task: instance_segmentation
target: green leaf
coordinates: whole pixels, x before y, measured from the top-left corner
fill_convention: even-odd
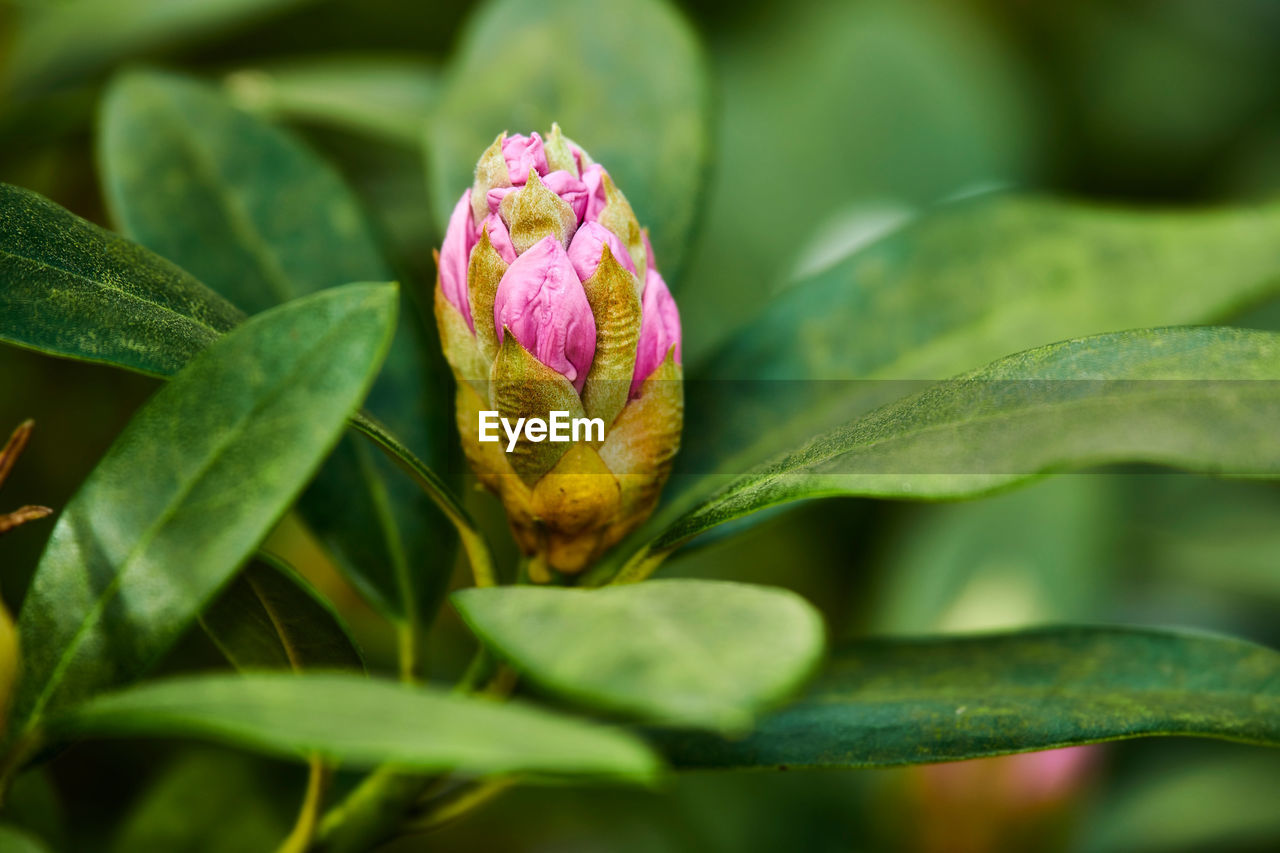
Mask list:
[[[144,850],[167,851],[171,853],[239,853],[248,849],[274,850],[288,832],[287,820],[283,820],[276,802],[282,786],[277,774],[264,773],[263,762],[241,753],[205,748],[185,751],[155,773],[153,779],[121,820],[108,849],[114,853],[133,853]]]
[[[0,183],[0,340],[52,355],[111,364],[151,375],[168,375],[180,369],[192,357],[242,320],[243,314],[183,270],[130,241],[94,225],[30,191]]]
[[[1280,204],[1215,210],[1165,211],[1116,208],[1017,195],[984,195],[940,207],[794,283],[767,304],[761,314],[687,374],[698,380],[752,380],[699,382],[700,395],[689,395],[685,444],[678,470],[736,474],[885,402],[893,383],[868,381],[839,384],[825,380],[938,380],[1048,342],[1137,328],[1216,322],[1280,289]],[[719,485],[713,477],[697,477],[687,491],[702,496]]]
[[[1098,798],[1096,811],[1081,822],[1081,840],[1076,848],[1086,853],[1170,853],[1174,851],[1265,849],[1280,836],[1280,813],[1275,808],[1275,791],[1280,790],[1280,764],[1271,754],[1251,752],[1243,754],[1171,764],[1167,761],[1123,785],[1111,795]]]
[[[1196,735],[1280,746],[1280,653],[1236,638],[1121,627],[1066,627],[1005,634],[857,642],[843,649],[802,700],[763,720],[749,737],[734,742],[695,733],[658,733],[678,767],[869,767],[954,760],[1150,735]]]
[[[421,144],[428,117],[439,96],[439,71],[434,63],[416,58],[373,55],[334,56],[308,60],[295,60],[261,68],[250,68],[228,75],[225,82],[234,101],[244,108],[270,116],[352,130],[417,149]]]
[[[199,616],[201,626],[232,664],[240,670],[364,669],[364,664],[339,614],[309,583],[278,557],[264,553],[236,577],[215,603]]]
[[[0,849],[8,853],[47,853],[48,849],[41,841],[24,830],[14,827],[0,824]]]
[[[179,75],[139,71],[116,76],[103,99],[99,150],[105,193],[116,218],[131,237],[179,263],[250,312],[348,281],[394,278],[359,204],[335,170],[287,132],[232,106],[220,91]],[[353,435],[346,437],[304,496],[299,508],[362,594],[383,614],[404,625],[435,612],[453,566],[448,523],[433,510],[426,495]],[[400,326],[384,367],[366,405],[433,466],[448,470],[455,443],[447,407],[433,404],[446,394],[443,369],[433,369],[432,348],[412,299],[402,306]]]
[[[68,0],[29,8],[18,26],[8,68],[9,86],[19,94],[29,95],[88,77],[122,58],[160,47],[171,48],[179,43],[201,39],[234,26],[302,3],[308,0],[184,0],[178,4],[166,0]]]
[[[485,646],[542,689],[589,707],[620,712],[652,722],[736,730],[747,728],[758,711],[787,697],[812,673],[825,647],[822,617],[803,599],[787,590],[729,582],[673,580],[592,590],[530,587],[474,588],[456,592],[451,600]]]
[[[38,566],[20,615],[19,631],[24,640],[24,672],[14,716],[30,730],[47,710],[79,700],[99,689],[134,677],[164,652],[247,557],[297,495],[338,438],[343,425],[369,387],[388,346],[395,316],[396,287],[361,283],[317,294],[256,316],[214,344],[164,387],[139,411],[63,511]]]
[[[694,32],[671,7],[659,0],[621,0],[604,13],[592,0],[497,0],[484,5],[465,31],[463,41],[449,68],[442,100],[428,127],[429,176],[437,222],[445,222],[460,194],[471,184],[476,161],[503,129],[513,133],[546,132],[553,120],[608,170],[632,205],[641,224],[650,227],[659,267],[669,275],[681,265],[698,212],[708,148],[709,89],[703,51]]]
[[[972,502],[927,504],[911,507],[910,535],[893,537],[882,546],[879,589],[867,607],[875,634],[920,635],[944,632],[1019,628],[1036,625],[1106,620],[1117,576],[1120,531],[1127,527],[1126,506],[1116,475],[1091,474],[1049,478],[1022,489]]]
[[[122,232],[184,268],[251,314],[307,293],[348,282],[394,279],[354,198],[333,169],[282,130],[231,106],[218,90],[183,76],[151,71],[134,71],[115,76],[102,99],[98,153],[106,202]]]
[[[805,498],[845,495],[918,499],[960,498],[977,495],[1057,469],[1119,461],[1140,461],[1240,476],[1280,476],[1280,453],[1274,440],[1274,425],[1280,416],[1280,334],[1226,328],[1133,331],[1059,343],[1015,355],[883,407],[738,478],[666,528],[649,549],[666,552],[702,531],[768,507]]]
[[[503,703],[353,675],[275,674],[196,676],[153,682],[92,699],[58,721],[56,731],[61,735],[156,736],[200,737],[230,743],[300,761],[315,753],[344,765],[370,767],[386,763],[408,770],[428,772],[451,771],[474,775],[524,772],[560,776],[606,776],[634,782],[651,782],[661,770],[659,760],[638,740],[628,734],[519,703]]]

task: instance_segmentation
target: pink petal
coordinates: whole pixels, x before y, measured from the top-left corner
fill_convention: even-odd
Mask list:
[[[607,204],[607,199],[603,184],[603,178],[606,172],[599,164],[594,164],[583,170],[581,181],[585,186],[588,194],[583,216],[584,221],[596,221]]]
[[[632,398],[638,396],[641,385],[662,363],[673,346],[676,364],[681,364],[681,328],[677,306],[663,278],[653,269],[649,267],[642,297],[642,315],[635,368],[630,393]]]
[[[595,322],[582,285],[565,251],[554,236],[548,236],[529,248],[511,264],[499,284],[495,295],[494,320],[499,342],[504,338],[504,327],[510,329],[520,343],[544,364],[566,377],[580,393],[593,360],[596,344]]]
[[[546,175],[549,169],[541,136],[536,131],[529,136],[519,135],[509,136],[502,142],[503,155],[507,165],[510,180],[513,185],[521,186],[526,183],[530,169],[535,169],[540,176]]]
[[[654,253],[647,229],[642,231],[643,243],[646,251],[647,269],[656,269],[656,263],[654,257]]]
[[[586,222],[577,230],[568,248],[568,256],[579,278],[584,282],[594,275],[602,259],[603,246],[608,245],[613,256],[622,266],[634,274],[637,272],[634,263],[625,247],[613,232],[596,222]]]
[[[511,240],[509,230],[498,214],[492,213],[482,222],[482,228],[487,231],[490,243],[506,264],[512,263],[517,258],[517,253]]]
[[[539,177],[544,185],[565,200],[574,212],[580,222],[587,205],[587,191],[584,184],[567,171],[558,170]],[[503,199],[509,194],[520,189],[520,187],[493,187],[486,193],[486,203],[491,213],[498,213]],[[527,171],[526,180],[521,183],[527,183]]]
[[[439,263],[440,284],[446,298],[466,319],[470,328],[474,333],[474,322],[470,311],[467,281],[467,273],[470,254],[478,238],[472,219],[470,202],[471,190],[467,188],[452,212],[440,252]]]

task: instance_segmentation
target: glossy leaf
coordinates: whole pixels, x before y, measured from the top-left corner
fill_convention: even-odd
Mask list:
[[[742,476],[668,527],[651,547],[662,552],[703,531],[767,507],[805,498],[841,495],[928,499],[968,497],[1067,467],[1133,460],[1234,475],[1279,476],[1280,456],[1274,438],[1274,424],[1280,415],[1280,334],[1226,328],[1141,330],[1055,344],[1009,357],[886,406]]]
[[[227,88],[235,102],[246,109],[291,120],[338,127],[416,148],[421,145],[427,118],[439,95],[439,73],[435,64],[414,58],[372,56],[333,56],[304,61],[298,60],[235,72],[226,78]]]
[[[92,224],[29,190],[0,184],[0,340],[52,355],[111,364],[151,375],[168,375],[180,369],[191,358],[243,319],[241,312],[183,270],[138,245]]]
[[[232,664],[239,670],[363,669],[364,664],[339,614],[309,583],[284,562],[269,554],[260,554],[199,617],[200,625]]]
[[[503,129],[514,133],[545,132],[553,121],[610,171],[643,225],[649,226],[660,267],[667,276],[680,267],[696,219],[708,146],[709,93],[703,51],[691,27],[663,0],[626,0],[611,5],[606,15],[590,0],[499,0],[484,5],[465,31],[463,42],[447,72],[445,89],[428,129],[428,152],[433,208],[441,224],[471,181],[477,159]]]
[[[756,712],[794,692],[814,669],[825,645],[822,618],[805,600],[787,590],[727,582],[674,580],[590,590],[528,587],[469,589],[455,593],[451,600],[487,648],[541,688],[585,706],[619,712],[653,722],[740,730],[748,727]]]
[[[8,68],[10,87],[22,94],[30,94],[83,79],[122,58],[158,47],[171,47],[180,42],[208,38],[211,34],[307,0],[184,0],[178,4],[164,0],[72,0],[31,6],[18,27]]]
[[[197,737],[229,742],[270,754],[305,760],[312,752],[348,766],[371,766],[386,763],[414,771],[456,771],[468,774],[527,773],[604,776],[640,782],[652,781],[661,767],[655,756],[631,735],[518,703],[503,704],[432,689],[344,674],[304,675],[262,673],[242,676],[194,676],[149,683],[90,700],[59,720],[55,731],[65,736],[164,736]]]
[[[1151,735],[1196,735],[1280,746],[1280,653],[1242,640],[1212,635],[1117,627],[1066,627],[1007,634],[861,641],[844,648],[801,700],[762,721],[749,737],[735,742],[695,733],[660,733],[661,742],[679,767],[863,767],[936,762]]]
[[[130,72],[115,78],[104,98],[99,146],[105,193],[114,214],[127,234],[179,263],[251,313],[301,295],[354,280],[394,278],[358,202],[334,170],[289,133],[231,105],[223,93],[189,78],[156,72]],[[299,504],[304,516],[366,598],[386,616],[404,624],[435,612],[452,567],[449,528],[421,491],[353,435],[344,439]],[[432,464],[446,470],[454,443],[446,407],[428,403],[445,395],[443,369],[433,369],[431,347],[411,299],[405,301],[395,342],[366,405]],[[157,171],[170,177],[156,181]]]
[[[387,348],[395,318],[396,287],[362,284],[336,289],[285,305],[252,319],[214,344],[164,387],[136,415],[64,509],[39,564],[20,614],[19,627],[25,651],[15,719],[31,729],[46,711],[137,675],[163,653],[242,563],[294,499],[337,440],[343,426],[371,384]]]
[[[702,395],[688,395],[686,439],[677,471],[734,475],[887,401],[893,382],[844,380],[940,380],[1019,351],[1070,338],[1147,327],[1216,322],[1280,289],[1280,205],[1185,211],[1126,209],[1026,196],[989,194],[941,206],[790,285],[716,351],[687,373],[698,382]],[[713,477],[697,477],[685,486],[701,496],[717,486]]]

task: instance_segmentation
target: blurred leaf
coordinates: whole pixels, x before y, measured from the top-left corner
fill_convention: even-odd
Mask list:
[[[335,170],[283,130],[231,106],[220,92],[188,78],[154,72],[132,72],[116,77],[104,98],[99,146],[105,192],[117,219],[129,235],[182,265],[252,313],[294,297],[354,280],[390,279],[394,277],[357,202]],[[424,493],[353,436],[346,437],[301,501],[303,514],[365,597],[383,614],[404,625],[435,612],[452,568],[451,531]],[[398,333],[366,405],[433,466],[446,470],[455,443],[447,407],[439,404],[445,393],[443,376],[431,370],[427,339],[417,310],[410,300],[402,306]]]
[[[342,427],[370,385],[389,344],[397,294],[391,285],[352,285],[299,300],[249,320],[209,348],[162,388],[134,417],[63,511],[35,574],[20,615],[19,631],[24,640],[23,675],[14,719],[32,730],[45,712],[137,675],[163,653],[240,565],[292,501],[336,441]]]
[[[651,782],[660,771],[660,762],[639,740],[626,733],[518,703],[502,703],[354,675],[265,674],[185,677],[149,683],[90,700],[59,720],[56,730],[63,735],[150,736],[200,737],[233,743],[273,755],[303,760],[313,752],[349,766],[371,766],[387,763],[412,771],[454,771],[470,775],[522,772],[568,776],[606,776],[633,782]]]
[[[363,661],[338,613],[309,583],[276,557],[261,553],[254,563],[241,572],[215,603],[200,615],[201,626],[232,664],[239,670],[271,669],[292,670],[317,669],[364,669]]]
[[[70,824],[58,791],[46,766],[28,767],[19,773],[5,796],[5,817],[11,826],[22,829],[34,836],[42,839],[56,851],[67,848],[66,838]]]
[[[250,68],[228,75],[225,82],[232,99],[241,107],[267,115],[355,131],[418,149],[421,144],[428,116],[439,95],[439,72],[435,64],[420,57],[370,56],[338,56],[288,62],[262,68]]]
[[[17,29],[7,71],[9,87],[19,95],[28,95],[88,77],[118,60],[158,48],[171,48],[183,42],[198,40],[308,0],[95,0],[62,0],[28,8]]]
[[[1150,772],[1100,798],[1098,811],[1081,824],[1083,838],[1077,849],[1090,853],[1171,853],[1181,851],[1233,849],[1238,845],[1260,850],[1280,836],[1280,812],[1275,807],[1275,796],[1280,787],[1280,764],[1274,755],[1253,754],[1162,766],[1158,772]]]
[[[0,737],[7,731],[8,715],[14,696],[14,690],[20,674],[20,665],[21,655],[18,635],[11,616],[6,606],[0,600]]]
[[[707,393],[689,399],[687,439],[679,464],[687,471],[738,473],[813,434],[874,408],[893,384],[872,381],[841,387],[820,380],[920,380],[944,378],[1015,352],[1074,337],[1145,327],[1215,322],[1280,289],[1280,205],[1186,212],[1110,208],[1036,197],[988,195],[942,206],[789,287],[690,375],[699,379],[754,380],[704,383]],[[765,416],[771,424],[767,431],[757,428]]]
[[[1104,610],[1116,571],[1116,547],[1127,520],[1126,505],[1115,475],[1090,473],[1050,478],[1023,489],[973,502],[919,505],[902,524],[902,534],[887,537],[887,553],[881,558],[879,573],[883,590],[866,608],[877,634],[918,635],[943,632],[1020,628],[1036,624],[1097,621],[1112,615]]]
[[[1151,735],[1196,735],[1280,746],[1280,652],[1234,638],[1123,627],[1065,627],[1006,634],[861,641],[844,648],[802,700],[762,720],[750,737],[733,742],[698,733],[659,733],[660,742],[679,767],[861,767],[936,762]]]
[[[815,669],[825,644],[822,618],[805,600],[787,590],[728,582],[674,580],[590,590],[524,587],[468,589],[453,593],[452,602],[486,647],[540,687],[585,706],[621,712],[659,723],[739,730],[749,727],[757,711],[792,694]]]
[[[1161,478],[1156,482],[1137,478],[1125,498],[1133,518],[1126,528],[1129,536],[1126,566],[1146,579],[1179,580],[1198,590],[1218,590],[1269,608],[1280,602],[1280,506],[1280,492],[1252,483],[1208,482],[1189,477]]]
[[[466,27],[461,45],[448,70],[442,100],[428,127],[429,176],[436,221],[445,222],[459,195],[471,184],[477,159],[503,129],[513,133],[546,132],[553,121],[608,169],[631,203],[642,225],[649,226],[660,268],[670,275],[682,264],[698,211],[708,147],[709,89],[704,55],[695,33],[663,0],[620,0],[604,11],[592,0],[494,0],[485,4]]]
[[[103,96],[98,147],[104,193],[113,216],[124,233],[181,266],[251,314],[307,293],[348,282],[394,278],[357,204],[338,173],[284,131],[231,106],[218,91],[188,78],[159,72],[137,71],[116,76]]]
[[[151,375],[166,375],[177,371],[193,356],[242,320],[243,314],[182,269],[127,240],[90,223],[34,193],[0,183],[0,340],[52,355],[111,364]]]
[[[171,853],[237,853],[248,850],[273,850],[288,831],[288,824],[273,806],[271,789],[261,769],[241,754],[211,750],[185,751],[161,770],[121,822],[109,848],[114,853],[133,853],[150,850]]]
[[[1045,97],[1038,80],[1025,66],[1026,45],[1012,45],[987,7],[971,3],[904,3],[897,0],[792,0],[786,3],[754,3],[729,15],[713,13],[706,28],[712,45],[716,86],[716,142],[713,179],[698,218],[704,229],[678,295],[684,324],[686,357],[695,362],[767,301],[798,252],[836,211],[861,204],[927,204],[982,182],[1042,183]],[[1058,338],[1050,337],[995,352],[991,358]],[[856,315],[845,315],[845,325],[855,329]]]
[[[14,827],[0,824],[0,849],[8,853],[46,853],[49,849],[38,839],[24,830]]]
[[[1280,417],[1280,334],[1226,328],[1174,329],[1120,333],[1054,344],[1014,355],[886,406],[742,476],[668,526],[648,548],[661,553],[716,525],[789,501],[837,495],[930,499],[972,497],[1058,469],[1120,461],[1143,461],[1223,474],[1258,476],[1280,476],[1273,426]]]

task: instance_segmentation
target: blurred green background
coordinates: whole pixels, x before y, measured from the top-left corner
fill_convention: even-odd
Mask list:
[[[427,292],[442,207],[479,151],[463,122],[490,138],[488,95],[529,62],[546,62],[546,96],[565,108],[560,121],[602,161],[646,132],[646,109],[688,110],[689,122],[652,141],[661,169],[618,177],[641,215],[690,225],[691,243],[657,234],[659,258],[682,308],[686,364],[707,358],[800,270],[937,201],[1003,186],[1134,204],[1215,205],[1280,196],[1280,5],[1268,0],[1061,0],[796,0],[783,4],[690,0],[672,14],[639,0],[613,5],[576,2],[575,27],[543,33],[556,50],[538,50],[543,3],[418,3],[396,0],[30,0],[0,3],[0,65],[10,69],[0,105],[0,180],[34,189],[87,218],[107,224],[92,149],[97,95],[113,70],[139,61],[184,70],[222,86],[243,107],[286,121],[338,167],[360,194],[414,287]],[[727,578],[793,587],[824,610],[834,636],[955,631],[1067,621],[1191,625],[1280,646],[1280,490],[1266,483],[1228,483],[1140,468],[1067,475],[978,503],[945,505],[839,500],[811,504],[672,559],[668,575]],[[1047,768],[1016,758],[896,771],[687,774],[662,793],[545,788],[517,790],[452,828],[397,844],[396,850],[886,850],[1259,851],[1280,849],[1280,757],[1227,743],[1156,740],[1095,747],[1042,802],[1026,791]],[[68,850],[217,850],[228,821],[269,847],[288,825],[304,779],[301,769],[235,753],[165,743],[83,744],[14,794],[19,816]],[[0,431],[35,417],[36,437],[3,492],[4,504],[63,504],[156,383],[133,375],[0,348]],[[392,639],[292,521],[277,540],[349,616],[373,665],[389,662]],[[571,103],[556,87],[590,71],[591,52],[612,47],[672,75],[661,102],[591,89]],[[9,606],[18,604],[51,524],[35,522],[0,541],[0,583]],[[448,607],[434,626],[427,663],[441,677],[456,673],[470,646]],[[217,665],[219,657],[197,631],[165,662],[166,669]],[[664,182],[706,170],[706,191],[694,199],[663,194]],[[1232,322],[1280,330],[1280,308],[1261,304]],[[471,501],[499,540],[506,540],[496,502],[479,495]],[[451,75],[475,82],[468,98],[446,93],[447,65],[465,43]],[[505,31],[504,51],[484,49]],[[703,108],[711,130],[703,156]],[[706,72],[706,89],[687,80]]]

